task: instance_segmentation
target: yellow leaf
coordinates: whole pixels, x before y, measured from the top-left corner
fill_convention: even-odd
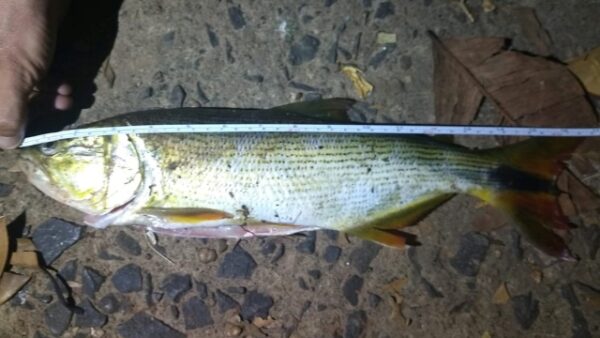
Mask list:
[[[496,291],[493,298],[493,303],[496,304],[503,304],[507,303],[510,298],[510,295],[506,287],[506,283],[502,283],[498,289]]]
[[[597,47],[585,55],[568,62],[568,67],[577,77],[589,93],[596,96],[600,96],[600,47]]]
[[[390,44],[395,44],[397,41],[396,35],[395,33],[391,33],[379,32],[376,38],[377,44],[383,44],[381,45]]]
[[[345,65],[341,67],[341,72],[348,76],[352,82],[357,93],[364,100],[373,90],[373,86],[366,80],[362,71],[356,67],[351,65]]]

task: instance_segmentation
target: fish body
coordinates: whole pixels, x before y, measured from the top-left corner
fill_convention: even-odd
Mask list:
[[[469,193],[507,211],[520,223],[525,234],[547,253],[564,258],[568,257],[566,246],[552,230],[566,227],[567,221],[557,208],[554,180],[557,156],[571,150],[572,144],[550,140],[539,140],[501,150],[477,151],[419,136],[331,134],[307,133],[226,133],[220,134],[152,134],[103,136],[66,140],[21,151],[21,166],[31,182],[48,195],[88,214],[87,223],[97,227],[112,225],[141,225],[162,233],[184,236],[207,237],[246,237],[260,235],[283,235],[305,230],[332,229],[354,234],[389,246],[402,247],[410,237],[398,230],[414,223],[456,193]],[[111,119],[91,126],[142,123],[131,115]],[[546,147],[533,158],[536,147]],[[532,159],[531,169],[523,160]]]

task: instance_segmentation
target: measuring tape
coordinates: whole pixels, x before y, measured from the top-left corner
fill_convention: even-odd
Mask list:
[[[350,134],[412,134],[445,135],[496,136],[560,137],[600,137],[600,128],[547,128],[525,127],[477,126],[401,125],[353,124],[349,125],[315,124],[174,124],[172,125],[145,125],[75,129],[49,133],[25,138],[20,147],[27,147],[67,139],[85,137],[108,136],[118,134],[162,134],[185,133],[327,133]]]

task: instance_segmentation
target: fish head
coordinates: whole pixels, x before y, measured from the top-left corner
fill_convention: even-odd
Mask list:
[[[33,185],[45,194],[62,203],[75,208],[89,215],[98,215],[107,213],[124,205],[133,199],[142,182],[141,164],[135,145],[127,135],[113,135],[111,136],[87,137],[63,140],[22,149],[19,155],[18,165]]]

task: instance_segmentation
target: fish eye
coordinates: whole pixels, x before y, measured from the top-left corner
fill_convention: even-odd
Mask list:
[[[40,146],[40,150],[44,155],[51,156],[56,154],[57,152],[56,146],[56,142],[49,142],[41,145]]]

